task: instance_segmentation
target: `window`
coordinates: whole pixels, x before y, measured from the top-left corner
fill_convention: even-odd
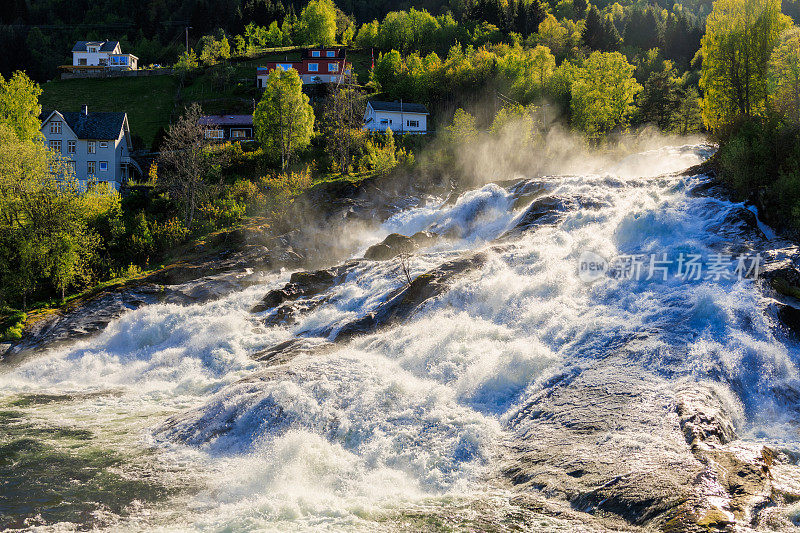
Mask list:
[[[314,57],[320,57],[320,51],[316,50],[315,50],[311,52],[311,56]]]
[[[329,63],[328,66],[328,71],[331,72],[338,72],[339,68],[339,67],[338,63]]]
[[[80,58],[79,61],[79,65],[82,66],[86,66],[87,64],[87,59],[85,58]]]
[[[88,141],[87,144],[87,152],[88,154],[92,154],[96,153],[96,145],[95,141]]]
[[[248,129],[233,129],[231,133],[232,138],[237,139],[241,139],[248,138],[250,135],[250,130]]]
[[[411,127],[419,127],[419,121],[417,120],[407,120],[406,125],[406,126]]]
[[[61,130],[62,124],[60,121],[54,121],[50,123],[50,133],[55,134],[61,134]]]
[[[91,53],[97,53],[97,48],[95,47],[89,47],[88,51]]]
[[[311,72],[317,72],[318,70],[318,63],[309,63],[308,66],[308,71]]]
[[[76,171],[76,166],[75,161],[71,160],[66,162],[67,166],[68,172],[74,175]]]
[[[381,119],[380,123],[383,125],[387,125],[389,124],[389,120],[387,119]]]
[[[92,176],[95,172],[95,161],[87,161],[87,175]]]
[[[205,133],[205,137],[208,139],[223,139],[224,137],[224,131],[221,129],[208,129]]]
[[[327,57],[335,57],[336,54],[335,51],[327,51],[326,54]]]
[[[107,172],[108,170],[108,162],[106,161],[100,161],[99,164],[99,170],[102,172]]]
[[[293,68],[293,64],[289,63],[285,63],[283,64],[279,64],[276,66],[286,71],[287,71]]]
[[[100,144],[100,148],[108,148],[108,142],[106,141],[101,141]]]
[[[60,140],[52,140],[48,142],[51,149],[52,150],[56,152],[61,153],[61,148],[62,148]]]
[[[72,140],[68,140],[70,141],[67,141],[68,145],[67,150],[68,148],[68,153],[73,154],[76,152],[76,141]]]

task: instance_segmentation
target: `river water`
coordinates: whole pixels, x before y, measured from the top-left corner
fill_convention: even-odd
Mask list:
[[[209,303],[183,306],[157,303],[125,314],[96,336],[42,352],[16,367],[0,370],[0,527],[66,530],[91,527],[119,531],[473,530],[602,531],[662,526],[692,505],[695,521],[720,515],[744,528],[789,530],[799,522],[800,470],[785,457],[800,457],[798,345],[776,322],[769,292],[751,279],[682,279],[673,264],[666,277],[621,278],[605,275],[587,281],[578,268],[585,251],[607,260],[633,254],[664,257],[763,254],[766,259],[793,258],[796,251],[762,226],[747,225],[744,205],[694,192],[708,177],[668,175],[704,160],[713,149],[703,145],[669,147],[620,160],[593,175],[548,177],[480,186],[450,199],[430,199],[421,206],[400,211],[364,235],[341,280],[297,310],[295,321],[268,326],[273,311],[249,311],[269,291],[286,285],[291,272],[264,273],[263,282]],[[425,301],[401,321],[346,340],[336,340],[338,331],[379,307],[406,284],[402,260],[360,260],[367,248],[391,233],[411,235],[423,229],[443,236],[406,259],[412,280],[455,259],[481,252],[483,261],[449,280],[446,290]],[[779,503],[743,505],[730,495],[730,484],[692,448],[685,422],[687,409],[734,435],[705,446],[755,464],[765,445],[784,454],[770,484],[783,486]],[[275,365],[257,361],[251,356],[294,338],[306,347]],[[531,224],[522,224],[532,202],[545,197],[563,200]],[[753,499],[777,493],[769,486]],[[599,497],[612,484],[619,492]]]

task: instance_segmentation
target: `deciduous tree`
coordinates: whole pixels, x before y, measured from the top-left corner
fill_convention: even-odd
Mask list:
[[[767,92],[767,72],[770,56],[781,32],[791,24],[790,19],[781,13],[780,0],[715,0],[712,12],[706,20],[706,32],[702,40],[703,65],[700,86],[704,91],[703,118],[707,128],[716,129],[731,122],[738,116],[750,117],[761,114],[766,110]]]
[[[206,129],[199,123],[203,112],[198,104],[194,102],[178,120],[169,127],[158,160],[159,178],[160,186],[167,190],[171,198],[182,206],[184,214],[184,221],[187,228],[191,228],[194,221],[196,209],[205,197],[209,187],[206,177],[211,167],[211,162],[207,149],[209,142],[206,138]]]
[[[312,137],[314,124],[314,114],[307,95],[303,93],[301,80],[296,70],[283,71],[280,67],[270,72],[263,95],[254,113],[254,123],[257,138],[269,154],[280,158],[282,169],[286,169],[292,156],[299,150],[308,146]]]
[[[769,65],[770,96],[774,108],[795,124],[800,124],[800,28],[795,26],[785,31],[781,34],[779,43],[773,51]]]
[[[634,98],[642,89],[633,76],[634,67],[618,52],[596,52],[591,54],[577,73],[571,88],[571,104],[574,124],[595,138],[617,127],[626,127],[630,115],[634,109]]]
[[[365,108],[365,102],[363,94],[355,88],[336,88],[326,100],[324,110],[323,130],[328,152],[334,160],[336,168],[343,174],[348,173],[353,159],[353,153],[364,140],[365,134],[362,127]]]

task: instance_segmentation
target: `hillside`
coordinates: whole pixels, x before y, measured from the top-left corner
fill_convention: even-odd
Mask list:
[[[167,125],[174,107],[179,84],[177,78],[170,76],[154,76],[150,77],[60,80],[52,81],[43,85],[40,100],[43,109],[56,109],[68,111],[78,111],[81,105],[87,104],[92,111],[106,111],[127,112],[132,135],[141,137],[145,147],[150,147],[159,129]]]
[[[150,148],[160,128],[166,128],[174,114],[186,104],[198,101],[207,113],[250,113],[260,93],[255,86],[256,67],[272,60],[299,59],[299,52],[295,48],[266,53],[256,58],[231,60],[227,63],[199,69],[186,81],[185,87],[179,89],[180,83],[176,76],[128,77],[120,78],[59,80],[51,81],[42,85],[43,92],[40,99],[43,109],[58,109],[77,112],[84,103],[93,111],[124,111],[128,113],[132,135],[141,138],[144,148]],[[370,61],[369,52],[352,51],[347,53],[360,83],[368,81]]]

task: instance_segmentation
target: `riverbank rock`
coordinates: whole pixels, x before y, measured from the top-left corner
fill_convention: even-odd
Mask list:
[[[393,233],[386,237],[381,243],[372,246],[365,252],[364,259],[375,260],[386,260],[394,258],[402,254],[413,253],[418,249],[428,245],[436,240],[436,235],[427,231],[421,231],[409,237],[397,233]]]
[[[326,332],[323,336],[333,335],[336,341],[346,340],[360,334],[365,334],[406,319],[421,305],[428,300],[442,294],[448,287],[450,282],[456,277],[462,275],[483,265],[487,259],[486,253],[480,252],[444,263],[438,267],[418,276],[409,284],[399,289],[376,309],[357,320],[347,324],[336,331]]]

